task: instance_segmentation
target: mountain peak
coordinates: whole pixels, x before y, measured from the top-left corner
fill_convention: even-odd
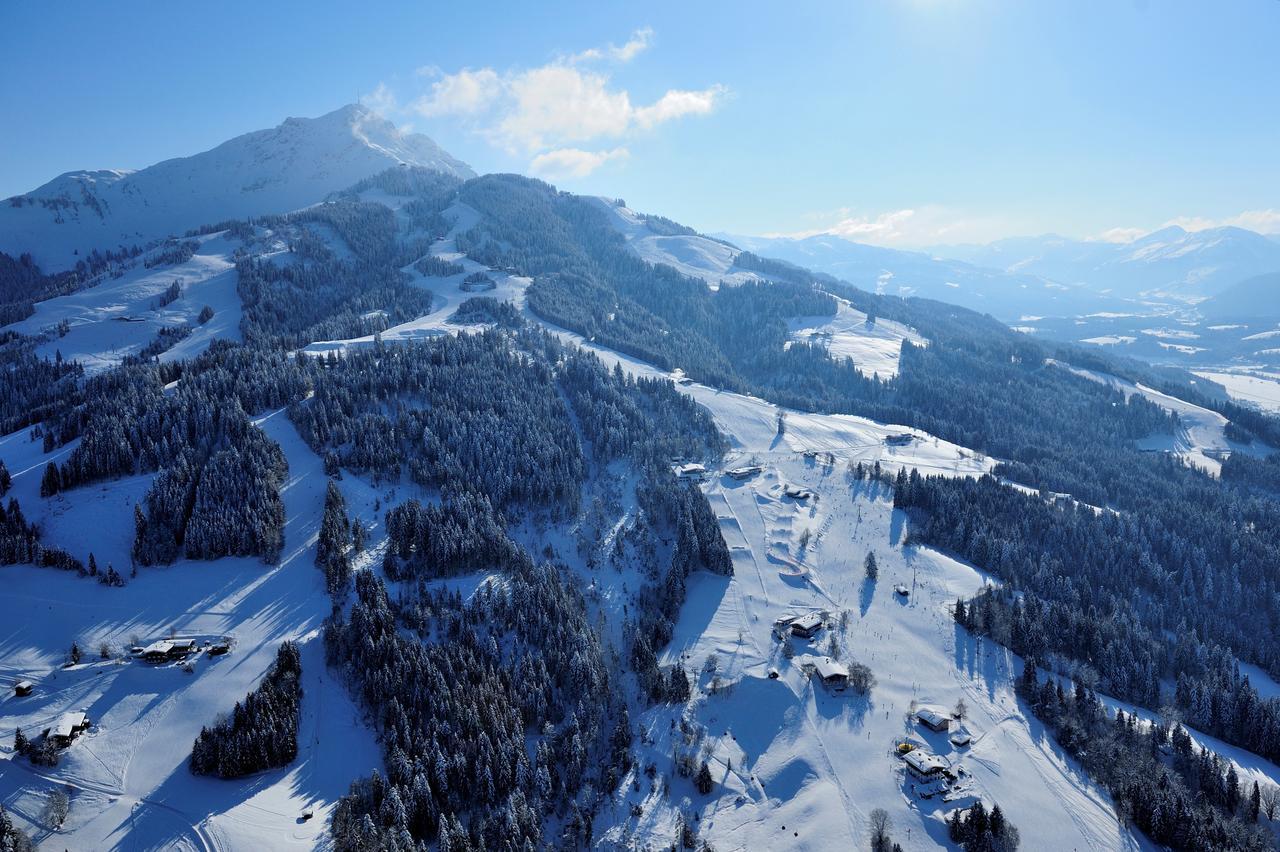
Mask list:
[[[437,170],[466,179],[476,174],[465,163],[451,156],[426,135],[402,132],[393,123],[362,104],[348,104],[316,118],[289,118],[273,128],[245,133],[199,154],[167,160],[135,172],[111,169],[67,172],[27,194],[13,197],[0,208],[0,251],[15,255],[28,251],[47,272],[68,267],[89,250],[131,246],[221,220],[292,211],[316,202],[390,166],[409,165]]]

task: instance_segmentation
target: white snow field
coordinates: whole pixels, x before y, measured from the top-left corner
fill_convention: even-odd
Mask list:
[[[35,693],[23,699],[7,694],[0,703],[6,737],[0,744],[0,799],[44,848],[80,850],[129,849],[311,849],[323,841],[330,807],[354,779],[382,764],[376,742],[344,688],[326,667],[318,631],[331,606],[313,559],[326,482],[321,461],[303,444],[282,410],[263,417],[259,425],[282,446],[291,468],[282,493],[286,509],[285,552],[278,567],[236,557],[144,569],[122,589],[108,589],[69,573],[29,566],[8,566],[0,597],[6,616],[0,632],[0,681],[33,680]],[[254,688],[286,638],[303,644],[303,689],[298,758],[287,767],[234,781],[194,777],[186,765],[195,735]],[[132,504],[145,490],[147,477],[134,477],[87,487],[53,499],[44,514],[49,541],[81,553],[89,531],[102,568],[110,561],[127,575]],[[196,655],[190,675],[177,664],[155,666],[139,661],[99,660],[98,647],[105,641],[120,655],[134,642],[166,637],[172,629],[179,636],[234,639],[231,652],[220,658]],[[85,709],[94,725],[63,753],[61,765],[49,770],[14,757],[10,733],[16,726],[36,735],[65,711]],[[21,434],[0,439],[0,452],[15,473],[15,490],[30,518],[40,518],[40,498],[26,495],[38,482],[45,456]],[[57,833],[37,822],[45,793],[56,786],[71,788],[70,818]],[[85,653],[81,665],[63,669],[64,654],[74,639]],[[368,502],[358,482],[345,481],[355,506]]]
[[[1069,365],[1061,362],[1049,361],[1054,365],[1081,377],[1113,387],[1125,394],[1126,399],[1136,393],[1179,416],[1182,426],[1178,434],[1169,436],[1152,436],[1141,440],[1138,445],[1146,450],[1170,452],[1213,476],[1220,475],[1222,458],[1234,452],[1241,452],[1253,455],[1264,455],[1274,451],[1259,442],[1249,445],[1230,440],[1223,434],[1228,419],[1216,412],[1112,375]]]
[[[222,233],[197,238],[201,247],[189,261],[147,269],[141,262],[117,280],[107,280],[94,287],[37,303],[33,316],[5,328],[29,335],[45,335],[46,339],[37,349],[38,354],[52,358],[59,351],[65,359],[80,361],[89,374],[114,366],[152,341],[159,329],[190,324],[194,333],[161,355],[162,360],[189,358],[204,350],[213,339],[240,340],[239,326],[242,314],[233,256],[240,243]],[[162,308],[157,300],[174,281],[180,282],[184,294],[177,300]],[[214,317],[202,326],[196,320],[205,304],[214,309]],[[65,320],[70,330],[60,338],[56,327]]]
[[[653,264],[665,264],[688,276],[705,280],[712,289],[718,289],[721,283],[736,284],[760,279],[759,274],[735,266],[735,259],[741,250],[724,242],[700,235],[667,235],[656,233],[650,228],[642,215],[613,200],[595,197],[596,202],[608,213],[612,224],[624,237],[628,248],[637,256]]]
[[[1222,385],[1230,397],[1234,400],[1252,405],[1265,411],[1280,412],[1280,376],[1263,371],[1194,371],[1197,375]]]
[[[865,375],[891,379],[898,374],[902,342],[907,339],[916,345],[926,345],[926,341],[915,330],[892,320],[878,319],[869,327],[866,314],[854,308],[845,299],[839,299],[836,317],[795,318],[789,322],[792,340],[823,345],[834,358],[851,358],[857,369]]]

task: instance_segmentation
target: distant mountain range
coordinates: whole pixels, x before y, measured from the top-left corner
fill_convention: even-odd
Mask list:
[[[0,251],[15,255],[28,251],[46,272],[67,268],[90,249],[111,249],[138,244],[225,219],[291,211],[323,200],[327,195],[398,164],[430,168],[468,179],[475,172],[424,135],[403,133],[390,122],[362,106],[348,105],[316,119],[289,118],[277,127],[243,134],[200,154],[168,160],[138,171],[108,169],[65,173],[31,192],[0,201]]]
[[[935,254],[1006,272],[1039,276],[1069,285],[1077,285],[1123,297],[1168,297],[1191,300],[1212,296],[1247,278],[1280,271],[1280,241],[1239,227],[1223,227],[1192,231],[1174,225],[1124,243],[1079,240],[1053,235],[1011,238],[984,245],[939,246],[930,250]]]
[[[720,235],[734,244],[761,256],[773,257],[834,276],[868,290],[889,295],[925,297],[956,304],[990,314],[1001,319],[1015,321],[1024,315],[1064,315],[1100,309],[1118,302],[1083,286],[1063,284],[1032,272],[989,268],[960,259],[947,259],[929,253],[899,250],[858,243],[833,235],[819,235],[801,239]]]

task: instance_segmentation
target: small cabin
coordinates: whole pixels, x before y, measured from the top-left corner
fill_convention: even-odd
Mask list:
[[[822,614],[818,612],[810,612],[792,621],[790,627],[792,635],[809,640],[818,633],[824,625],[824,619]]]
[[[230,643],[226,641],[212,643],[207,652],[209,656],[218,656],[227,654],[230,650]]]
[[[960,748],[966,747],[971,744],[972,739],[971,735],[967,732],[962,731],[958,731],[951,734],[949,739],[953,746]]]
[[[951,717],[932,708],[926,708],[917,709],[916,716],[917,720],[922,724],[931,729],[938,732],[944,732],[950,729]]]
[[[911,776],[919,782],[925,782],[940,781],[946,778],[947,763],[940,756],[930,753],[922,748],[914,748],[901,756]]]
[[[884,440],[886,445],[893,446],[903,446],[910,445],[914,439],[914,436],[908,433],[900,433],[886,436]]]
[[[822,657],[814,663],[814,676],[828,689],[835,692],[843,692],[848,686],[849,675],[847,667],[829,657]]]
[[[31,695],[34,685],[31,681],[23,680],[16,683],[14,687],[15,696],[19,697],[23,697]]]
[[[902,584],[898,584],[893,588],[896,594],[902,597],[909,597],[910,591],[907,586]]]
[[[799,486],[788,485],[783,488],[785,496],[798,501],[805,501],[813,497],[814,493],[810,490]]]
[[[62,715],[53,727],[45,731],[46,736],[50,739],[59,747],[67,747],[81,733],[89,727],[91,723],[85,711],[72,711]]]

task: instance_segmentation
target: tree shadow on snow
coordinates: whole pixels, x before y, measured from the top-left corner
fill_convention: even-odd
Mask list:
[[[862,584],[860,594],[860,617],[866,617],[873,599],[876,589],[876,581],[869,578],[865,578]]]

